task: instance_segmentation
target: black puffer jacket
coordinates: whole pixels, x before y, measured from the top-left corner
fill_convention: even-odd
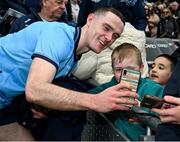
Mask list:
[[[173,17],[169,16],[170,17],[162,18],[158,26],[158,28],[157,37],[166,38],[177,38],[178,32],[179,30],[177,22]]]

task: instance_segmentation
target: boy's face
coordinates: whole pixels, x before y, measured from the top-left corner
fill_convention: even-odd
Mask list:
[[[120,80],[122,68],[127,68],[135,70],[140,71],[141,67],[137,64],[137,61],[135,57],[131,57],[133,58],[126,58],[121,62],[120,63],[118,59],[114,60],[113,65],[113,69],[115,77],[118,83]]]
[[[170,61],[163,57],[160,57],[156,58],[152,66],[152,69],[150,71],[150,79],[151,79],[162,85],[166,85],[172,73],[171,68],[171,63]]]
[[[88,17],[87,22],[88,30],[86,33],[88,45],[89,49],[95,52],[95,53],[99,53],[104,49],[107,47],[108,47],[119,37],[123,30],[124,26],[123,22],[121,21],[119,17],[118,17],[114,14],[110,12],[108,12],[104,15],[96,15],[92,14],[89,16]]]

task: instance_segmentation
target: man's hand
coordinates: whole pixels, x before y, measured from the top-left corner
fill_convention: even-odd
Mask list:
[[[177,105],[177,106],[171,108],[165,109],[157,109],[153,108],[152,111],[158,113],[160,116],[161,122],[164,123],[169,123],[180,124],[180,98],[169,96],[165,96],[164,99],[166,102]]]
[[[107,112],[115,110],[130,110],[130,107],[128,106],[138,105],[138,103],[137,99],[138,95],[136,93],[132,92],[128,84],[122,81],[121,83],[117,85],[107,89],[100,93],[94,96],[93,104],[95,104],[93,110],[100,112]]]

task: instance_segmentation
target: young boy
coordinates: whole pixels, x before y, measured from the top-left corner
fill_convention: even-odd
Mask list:
[[[106,89],[119,83],[121,75],[122,68],[127,68],[139,71],[143,69],[143,66],[140,52],[137,47],[131,44],[125,43],[115,48],[113,52],[111,57],[112,59],[112,65],[114,73],[114,76],[111,81],[107,83],[93,89],[89,91],[95,94],[100,92]],[[127,136],[130,140],[137,141],[139,140],[139,136],[141,135],[145,135],[146,131],[146,127],[142,124],[143,123],[130,121],[131,116],[132,118],[132,114],[130,114],[130,112],[119,111],[118,116],[114,123],[116,128],[118,129]],[[142,101],[143,96],[147,94],[155,96],[162,97],[163,93],[163,87],[159,84],[147,78],[140,78],[138,87],[137,92],[139,96],[137,100]]]
[[[155,59],[153,64],[152,65],[152,70],[151,68],[149,78],[164,86],[166,85],[171,75],[173,70],[174,70],[175,65],[175,61],[170,55],[166,54],[160,54],[162,55],[158,55]]]

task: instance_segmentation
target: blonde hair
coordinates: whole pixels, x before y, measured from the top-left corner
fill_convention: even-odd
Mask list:
[[[113,51],[111,56],[112,62],[112,67],[114,62],[114,61],[118,59],[119,61],[120,62],[121,62],[126,58],[136,57],[137,61],[137,64],[140,66],[143,64],[140,51],[139,50],[135,45],[128,43],[124,43],[116,47]]]

